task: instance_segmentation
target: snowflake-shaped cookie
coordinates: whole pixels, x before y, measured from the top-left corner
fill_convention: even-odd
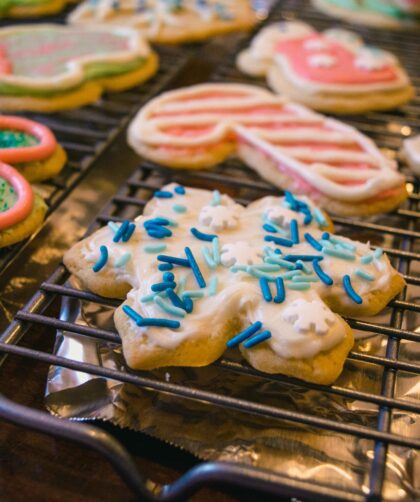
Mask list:
[[[312,331],[319,335],[323,335],[327,334],[330,328],[336,321],[336,317],[328,308],[324,303],[319,300],[308,301],[304,299],[299,298],[289,305],[284,311],[282,315],[284,320],[292,324],[296,332],[301,333]]]
[[[208,226],[213,230],[217,231],[221,231],[225,229],[234,229],[237,227],[239,219],[239,214],[242,208],[238,204],[226,206],[224,205],[210,206],[204,206],[200,213],[199,219],[201,224]]]

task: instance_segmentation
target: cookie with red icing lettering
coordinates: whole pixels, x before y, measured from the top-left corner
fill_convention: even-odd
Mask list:
[[[65,152],[62,147],[58,144],[54,135],[50,129],[39,123],[25,118],[12,116],[0,115],[0,160],[15,167],[29,182],[38,182],[51,178],[60,172],[66,161],[67,157]]]
[[[85,287],[98,294],[125,299],[114,315],[115,325],[122,339],[123,352],[128,365],[135,369],[151,369],[169,366],[205,366],[218,359],[226,351],[238,347],[246,360],[255,368],[267,373],[282,373],[312,382],[330,384],[339,376],[347,355],[353,344],[352,330],[340,315],[376,315],[404,286],[404,278],[393,268],[382,249],[372,250],[369,245],[333,234],[333,226],[327,216],[308,199],[296,197],[289,192],[283,197],[268,196],[243,206],[222,193],[180,186],[172,183],[157,191],[144,208],[144,213],[132,222],[126,220],[120,224],[112,222],[77,244],[65,254],[64,263]]]
[[[8,110],[53,111],[74,108],[96,101],[104,91],[117,91],[127,89],[140,83],[152,76],[157,69],[157,56],[138,32],[129,28],[113,27],[104,28],[92,27],[87,28],[44,24],[15,26],[0,29],[0,111]]]
[[[375,47],[366,46],[358,35],[344,29],[330,29],[321,33],[314,30],[307,24],[299,22],[282,22],[265,27],[253,40],[250,47],[240,53],[237,59],[237,65],[243,72],[255,76],[266,76],[269,86],[277,92],[317,110],[336,113],[361,113],[366,111],[391,109],[404,104],[415,95],[408,76],[394,55]]]
[[[18,18],[49,15],[59,12],[69,3],[75,3],[79,0],[5,0],[0,3],[0,17],[9,17]]]
[[[310,196],[312,200],[332,213],[343,215],[364,215],[380,213],[394,208],[407,198],[404,176],[398,173],[396,163],[384,156],[371,140],[352,127],[333,119],[323,116],[259,87],[233,84],[204,84],[167,92],[151,100],[139,112],[130,125],[128,131],[128,142],[140,155],[164,165],[175,168],[202,168],[214,166],[231,155],[236,155],[271,183],[283,189]]]
[[[12,167],[0,161],[0,248],[11,245],[28,237],[42,224],[47,208],[45,203],[42,198],[35,194],[31,186],[25,178],[16,170]]]

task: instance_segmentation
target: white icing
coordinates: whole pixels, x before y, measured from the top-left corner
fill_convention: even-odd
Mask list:
[[[140,328],[127,317],[125,323],[135,341],[151,347],[162,347],[171,351],[188,338],[199,339],[205,331],[206,336],[217,336],[229,320],[236,317],[246,326],[259,319],[272,334],[272,338],[266,342],[275,353],[282,357],[309,358],[340,343],[345,335],[346,327],[343,321],[323,304],[322,298],[331,295],[344,305],[355,305],[343,290],[342,278],[345,273],[350,275],[354,289],[362,296],[374,291],[385,289],[394,273],[385,254],[367,265],[361,264],[360,257],[371,253],[369,246],[340,236],[341,241],[355,245],[356,261],[349,261],[325,255],[321,263],[323,269],[334,281],[334,285],[330,287],[319,281],[311,283],[311,289],[299,292],[288,287],[292,279],[285,279],[286,299],[282,304],[263,301],[258,279],[244,272],[233,272],[229,267],[236,264],[261,264],[267,242],[263,240],[267,234],[262,227],[266,213],[272,207],[280,208],[287,214],[290,210],[284,207],[282,197],[265,197],[250,204],[238,212],[239,223],[236,228],[219,234],[222,264],[215,269],[208,267],[202,255],[203,247],[211,248],[211,243],[200,241],[191,234],[190,229],[197,226],[202,208],[211,204],[213,196],[211,191],[187,188],[185,196],[174,193],[175,183],[162,188],[175,194],[171,199],[153,198],[145,207],[144,215],[136,219],[136,232],[128,243],[112,242],[113,232],[106,226],[82,242],[82,253],[86,268],[91,268],[98,258],[99,245],[107,245],[110,259],[106,266],[106,272],[120,281],[122,276],[133,288],[127,297],[129,305],[142,316],[180,320],[182,326],[176,330],[161,328]],[[203,290],[204,298],[195,299],[193,312],[182,319],[162,311],[153,301],[146,303],[141,299],[151,293],[151,285],[162,281],[162,273],[158,269],[157,253],[148,253],[144,251],[146,245],[164,243],[167,247],[164,254],[185,258],[184,246],[189,246],[208,285]],[[160,240],[149,237],[143,227],[144,221],[157,216],[167,217],[176,222],[177,226],[168,227],[174,232],[172,237]],[[281,248],[284,254],[319,254],[303,239],[303,233],[308,232],[320,242],[322,233],[314,219],[308,226],[300,226],[301,242],[291,248]],[[176,267],[172,271],[178,286],[185,279],[183,290],[200,290],[190,268]],[[114,266],[115,257],[129,251],[132,256],[124,272]],[[209,282],[215,275],[219,281],[215,296],[208,296]],[[354,274],[359,267],[374,277],[374,281],[366,281]],[[178,202],[188,208],[186,213],[176,214],[171,207]],[[235,207],[231,199],[225,196],[221,198],[226,206]],[[309,204],[311,211],[315,208],[306,198],[299,198]],[[282,270],[270,273],[273,277],[287,270]],[[275,285],[271,282],[271,291],[275,296]],[[182,291],[176,290],[182,297]]]
[[[404,140],[403,145],[402,151],[405,158],[408,164],[413,171],[420,176],[420,135],[418,135]]]
[[[310,66],[317,67],[329,68],[334,67],[337,63],[337,59],[334,57],[328,54],[324,54],[320,53],[322,54],[316,54],[309,57],[308,60]]]
[[[369,71],[376,70],[380,70],[387,66],[397,64],[397,60],[391,53],[384,51],[378,49],[365,47],[359,51],[354,63],[356,67]]]
[[[61,88],[66,88],[80,84],[84,80],[85,66],[97,63],[125,63],[133,61],[141,57],[148,57],[151,53],[150,47],[140,33],[129,28],[113,27],[112,32],[119,36],[123,36],[127,41],[127,48],[123,51],[120,50],[113,53],[88,55],[80,57],[75,56],[66,66],[66,72],[53,76],[25,76],[9,74],[0,74],[0,83],[14,85],[21,87],[28,87],[32,89],[58,90]],[[76,32],[80,34],[80,30],[89,30],[100,33],[103,32],[109,33],[110,28],[106,29],[97,27],[76,28],[72,27],[48,24],[38,24],[40,25],[14,26],[0,29],[0,47],[2,44],[2,39],[5,39],[12,34],[22,32],[30,32],[35,39],[37,31],[49,30],[53,33],[56,32],[65,39],[66,33]]]
[[[352,127],[310,111],[302,106],[290,103],[285,99],[260,88],[251,86],[231,84],[204,84],[165,93],[151,101],[142,108],[129,127],[128,140],[131,146],[145,145],[149,148],[160,147],[203,148],[234,141],[243,141],[262,152],[279,164],[286,166],[292,174],[301,177],[315,189],[328,196],[346,201],[361,201],[379,194],[385,190],[400,187],[405,180],[396,170],[396,163],[383,155],[371,140]],[[198,126],[207,128],[203,133],[181,135],[165,131],[175,126],[193,130]],[[335,143],[335,147],[316,149],[312,147],[313,142],[321,145]],[[340,149],[341,145],[358,147],[359,151]],[[349,163],[352,167],[343,168],[336,165],[340,162]],[[343,185],[345,181],[357,181],[359,184]],[[310,142],[309,148],[300,143]],[[261,110],[249,113],[254,107]],[[176,155],[170,149],[167,155]],[[357,163],[363,164],[363,169],[358,168]]]
[[[351,51],[355,52],[364,45],[363,39],[355,33],[348,30],[343,29],[339,28],[333,28],[322,32],[326,39],[335,41],[341,44]]]

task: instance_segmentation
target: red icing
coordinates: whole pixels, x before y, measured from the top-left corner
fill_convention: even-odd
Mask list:
[[[38,123],[25,118],[10,116],[0,116],[0,129],[6,129],[24,132],[37,138],[40,143],[33,146],[13,148],[0,148],[0,161],[6,162],[12,164],[44,160],[53,154],[57,146],[56,140],[52,132],[46,127]]]
[[[12,73],[12,65],[10,61],[8,60],[6,52],[1,46],[0,49],[0,75],[8,75]]]
[[[0,177],[4,179],[15,189],[17,196],[17,201],[13,206],[5,211],[0,213],[0,231],[9,228],[14,225],[19,223],[28,217],[32,210],[34,201],[34,195],[31,186],[22,175],[12,167],[4,163],[0,162]]]
[[[395,69],[392,65],[387,65],[380,69],[368,69],[358,68],[355,64],[356,55],[344,46],[319,34],[313,34],[300,38],[293,39],[280,42],[276,48],[277,52],[287,58],[289,64],[296,74],[308,80],[322,83],[335,84],[345,84],[349,85],[388,82],[396,79],[397,75]],[[316,67],[309,64],[310,57],[321,54],[331,56],[337,60],[333,67]],[[328,47],[324,49],[308,49],[303,45],[309,40],[320,40],[327,43]]]

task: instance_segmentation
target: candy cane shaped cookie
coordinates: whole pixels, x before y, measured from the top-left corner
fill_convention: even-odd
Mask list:
[[[366,46],[357,34],[341,29],[330,29],[320,34],[302,22],[282,22],[265,27],[253,40],[250,47],[240,53],[237,59],[237,65],[244,72],[252,75],[267,76],[268,85],[275,91],[316,110],[337,113],[360,113],[366,111],[392,109],[405,103],[413,97],[414,92],[407,74],[393,54],[374,47]]]
[[[297,198],[288,192],[285,197],[266,197],[251,203],[246,209],[224,194],[171,184],[160,189],[134,222],[110,223],[79,243],[66,253],[64,263],[79,278],[84,286],[101,295],[126,298],[113,317],[122,339],[124,355],[130,368],[149,369],[168,366],[204,366],[216,360],[227,350],[239,349],[252,366],[267,373],[281,373],[317,383],[330,384],[337,378],[353,342],[353,332],[340,315],[374,315],[404,287],[404,280],[393,268],[381,249],[372,250],[368,245],[333,234],[332,224],[326,215],[306,198]]]
[[[166,93],[150,101],[138,114],[129,127],[128,142],[140,155],[170,167],[183,168],[200,168],[214,166],[234,153],[273,184],[296,193],[309,195],[313,200],[333,213],[346,215],[357,214],[373,214],[396,208],[407,196],[404,177],[396,171],[396,164],[388,159],[380,152],[372,141],[353,128],[337,121],[312,112],[258,87],[230,84],[205,84]]]

